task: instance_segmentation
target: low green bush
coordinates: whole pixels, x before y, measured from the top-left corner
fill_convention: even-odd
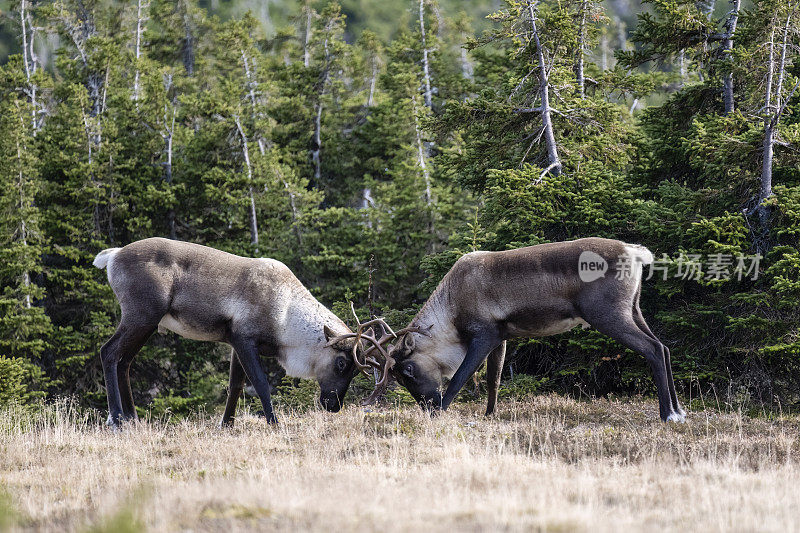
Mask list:
[[[5,406],[12,402],[27,404],[34,400],[45,396],[45,392],[41,389],[44,384],[44,378],[43,371],[35,365],[21,358],[12,358],[0,355],[0,406]]]

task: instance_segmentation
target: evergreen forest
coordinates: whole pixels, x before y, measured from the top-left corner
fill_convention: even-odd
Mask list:
[[[391,325],[402,328],[461,254],[476,250],[501,250],[596,235],[644,245],[657,257],[642,286],[641,307],[652,329],[670,349],[678,393],[686,399],[703,398],[759,413],[800,409],[800,4],[792,0],[607,0],[344,1],[11,0],[0,5],[0,404],[72,397],[86,407],[106,409],[100,350],[119,322],[119,307],[103,272],[91,265],[98,251],[154,236],[193,242],[246,256],[284,261],[317,298],[352,326],[351,301],[360,317],[384,316]],[[501,396],[545,390],[580,396],[655,394],[646,361],[593,329],[577,329],[557,336],[515,341],[509,346]],[[134,361],[131,373],[137,404],[160,414],[220,409],[226,390],[229,347],[181,339],[172,333],[154,335]],[[277,362],[264,360],[279,401],[292,406],[315,384],[285,378]],[[369,391],[372,385],[362,376],[351,390],[354,397]],[[463,390],[466,397],[481,395],[482,382]]]

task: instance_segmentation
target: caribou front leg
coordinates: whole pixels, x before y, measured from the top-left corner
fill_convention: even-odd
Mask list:
[[[487,360],[487,391],[488,395],[487,406],[485,416],[491,415],[494,411],[498,396],[499,385],[501,378],[506,351],[507,342],[504,341],[490,353]]]
[[[237,339],[231,342],[231,343],[242,366],[248,379],[255,389],[261,401],[265,416],[270,424],[278,423],[273,411],[273,407],[271,401],[270,388],[266,375],[261,366],[258,351],[254,342],[249,339]]]
[[[221,423],[221,427],[232,427],[234,423],[237,404],[239,398],[244,388],[246,375],[243,367],[238,358],[236,351],[232,348],[231,357],[228,393],[225,411]]]
[[[441,409],[446,410],[469,378],[474,374],[483,361],[487,358],[488,354],[502,342],[502,340],[497,332],[489,330],[477,334],[470,342],[465,358],[456,372],[450,381],[441,403]]]

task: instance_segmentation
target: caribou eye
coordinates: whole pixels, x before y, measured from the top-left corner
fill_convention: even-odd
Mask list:
[[[414,378],[414,365],[413,363],[409,363],[405,365],[404,364],[402,371],[403,376],[413,380]]]
[[[347,360],[342,356],[338,356],[335,361],[335,368],[338,373],[344,373],[348,365]]]

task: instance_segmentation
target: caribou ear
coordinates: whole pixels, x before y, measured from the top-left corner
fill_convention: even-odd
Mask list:
[[[326,341],[330,341],[333,338],[337,336],[336,333],[331,330],[328,325],[324,325],[323,329],[326,340]]]
[[[413,352],[415,345],[415,340],[413,334],[409,333],[404,336],[403,345],[405,349],[409,352]]]

